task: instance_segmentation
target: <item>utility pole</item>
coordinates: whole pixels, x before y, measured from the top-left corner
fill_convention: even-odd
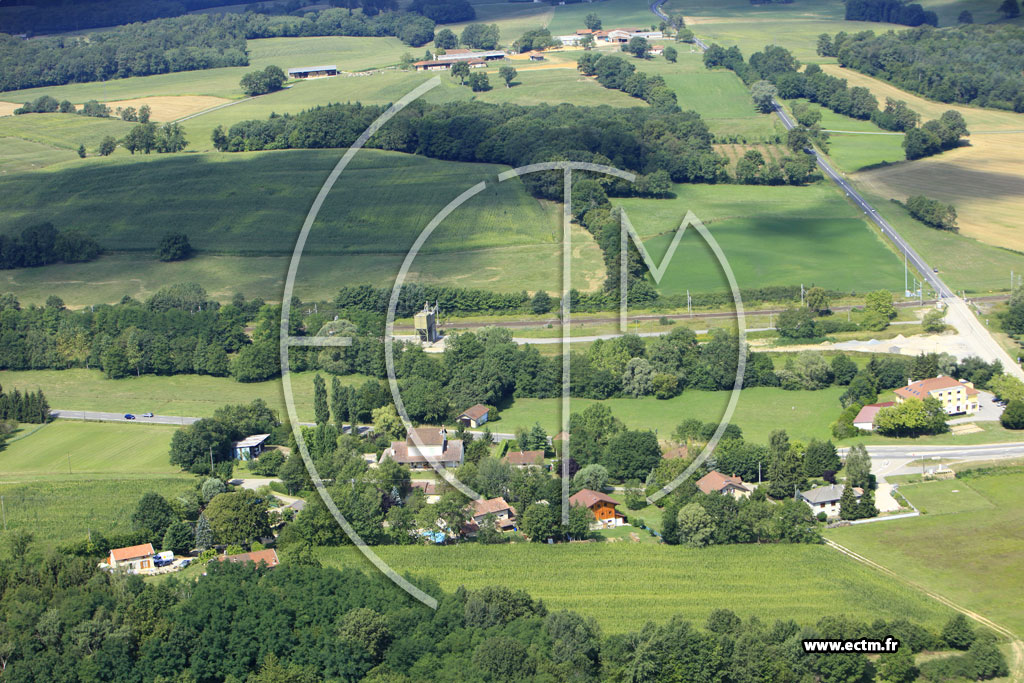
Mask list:
[[[805,305],[804,303],[805,293],[804,286],[805,285],[801,284],[801,306]]]
[[[758,483],[760,486],[761,482],[761,462],[759,459],[758,464]]]
[[[0,495],[0,511],[2,511],[4,531],[7,531],[6,513],[4,501],[4,497]]]
[[[909,292],[908,273],[908,266],[907,255],[904,251],[905,261],[905,292]]]
[[[67,453],[68,467],[69,475],[72,473],[70,456],[70,452]]]

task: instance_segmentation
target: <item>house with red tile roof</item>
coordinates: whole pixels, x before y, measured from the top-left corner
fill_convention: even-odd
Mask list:
[[[697,487],[705,494],[713,493],[719,493],[723,495],[729,495],[735,498],[747,497],[751,494],[751,489],[745,485],[741,478],[737,476],[728,476],[714,470],[701,477],[696,483]]]
[[[448,433],[445,428],[431,427],[421,427],[410,430],[406,440],[392,442],[389,448],[384,450],[382,458],[390,458],[398,463],[407,465],[412,469],[424,470],[431,468],[434,462],[446,468],[460,466],[463,461],[464,450],[462,440],[448,438]]]
[[[279,560],[275,549],[265,549],[262,550],[239,554],[231,555],[222,555],[217,558],[220,561],[243,562],[252,562],[257,564],[263,562],[269,567],[273,567],[279,565]]]
[[[528,451],[511,451],[507,453],[503,460],[512,466],[518,468],[543,467],[544,450],[530,450]]]
[[[853,424],[855,428],[867,431],[874,431],[874,421],[878,413],[881,409],[895,405],[895,402],[882,402],[863,406],[854,419]]]
[[[133,546],[111,549],[108,559],[108,563],[111,567],[127,569],[130,573],[153,568],[153,556],[155,552],[151,542]]]
[[[478,428],[488,421],[490,409],[487,405],[477,404],[462,412],[457,419],[466,427]]]
[[[484,500],[475,500],[470,503],[471,522],[478,527],[488,515],[493,515],[498,529],[504,530],[514,529],[516,512],[514,508],[501,497]]]

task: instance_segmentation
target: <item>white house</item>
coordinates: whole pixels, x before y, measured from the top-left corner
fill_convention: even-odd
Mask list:
[[[811,508],[813,513],[825,512],[827,517],[838,517],[840,512],[840,500],[845,488],[844,484],[832,484],[827,486],[818,487],[800,494],[802,500]],[[854,496],[858,501],[863,494],[863,489],[854,486]]]
[[[134,546],[111,549],[107,563],[113,568],[121,568],[131,573],[154,568],[153,556],[155,552],[151,542]]]

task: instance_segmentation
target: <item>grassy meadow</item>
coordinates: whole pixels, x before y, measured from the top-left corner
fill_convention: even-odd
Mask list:
[[[174,427],[169,426],[71,421],[55,421],[33,432],[35,425],[22,425],[22,430],[29,435],[10,442],[0,453],[0,477],[7,479],[30,475],[105,474],[175,474],[179,469],[168,464],[168,450]]]
[[[16,137],[10,137],[0,134],[0,147],[3,151],[0,155],[0,178],[15,173],[34,170],[77,158],[76,153],[68,149],[59,148]],[[0,128],[2,128],[2,123],[6,119],[0,119]]]
[[[497,584],[527,591],[553,610],[568,609],[596,619],[606,634],[639,630],[647,620],[662,622],[677,614],[702,625],[712,611],[725,605],[744,618],[755,616],[769,623],[783,615],[800,623],[814,624],[823,614],[845,614],[864,620],[904,617],[937,628],[952,614],[920,593],[900,585],[826,547],[802,545],[734,545],[698,549],[646,544],[641,550],[628,540],[611,543],[541,545],[522,543],[494,546],[468,544],[446,547],[386,546],[374,550],[399,573],[436,580],[445,592],[464,586],[470,590]],[[372,568],[355,548],[323,548],[318,553],[325,566]]]
[[[846,291],[866,291],[879,288],[897,289],[902,286],[903,267],[886,243],[859,218],[860,213],[846,202],[831,185],[821,182],[804,187],[781,187],[726,185],[676,185],[673,199],[619,199],[615,204],[624,207],[655,262],[659,264],[687,211],[692,211],[709,228],[726,256],[741,287],[806,284]],[[659,287],[665,293],[679,293],[727,289],[727,281],[710,249],[695,230],[685,233],[676,256]],[[829,266],[841,262],[841,269]]]
[[[157,414],[191,417],[209,417],[222,405],[246,403],[260,397],[284,419],[287,415],[281,379],[255,383],[240,383],[228,378],[192,375],[157,376],[153,375],[117,380],[107,379],[99,370],[74,369],[68,370],[0,371],[0,385],[8,391],[18,388],[24,390],[42,388],[52,408],[106,412],[153,412]],[[292,383],[296,407],[300,420],[313,421],[313,372],[292,373]],[[369,378],[362,375],[349,375],[339,378],[344,385],[357,386]],[[141,427],[140,433],[148,427],[141,424],[123,425],[128,429]]]
[[[607,30],[618,28],[640,28],[658,24],[660,20],[649,10],[648,3],[642,0],[601,0],[601,2],[568,4],[556,6],[554,15],[548,27],[553,35],[568,34],[587,27],[584,22],[586,16],[591,13],[595,13],[602,19],[602,27]]]
[[[1024,482],[1024,473],[900,485],[900,492],[925,512],[922,516],[897,522],[832,529],[825,533],[829,538],[898,573],[902,576],[963,606],[981,613],[1020,636],[1024,636],[1024,582],[1019,565],[1024,549],[1024,537],[1020,533],[1024,512],[1020,490]]]
[[[112,118],[103,119],[72,114],[51,113],[0,117],[0,137],[18,138],[51,148],[70,150],[77,150],[80,144],[84,144],[89,153],[97,154],[101,140],[106,137],[122,138],[134,124]],[[5,146],[0,153],[0,163],[4,162],[13,151]]]

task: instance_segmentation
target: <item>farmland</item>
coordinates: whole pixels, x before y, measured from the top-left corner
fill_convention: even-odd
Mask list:
[[[556,6],[553,18],[548,26],[553,35],[573,33],[577,30],[585,27],[584,19],[588,13],[596,13],[602,19],[602,25],[606,30],[618,27],[643,27],[658,23],[657,19],[648,9],[648,3],[638,2],[634,0],[604,0],[596,4],[581,3]]]
[[[0,191],[6,199],[0,230],[8,231],[27,220],[49,220],[57,226],[73,226],[96,237],[107,249],[138,251],[154,249],[161,236],[186,224],[192,245],[201,250],[249,255],[290,254],[309,204],[340,155],[336,150],[296,150],[284,152],[161,156],[132,159],[89,159],[72,167],[0,179]],[[495,165],[442,162],[411,155],[363,150],[329,197],[310,236],[309,249],[323,253],[404,252],[436,213],[463,190],[503,169]],[[434,251],[555,242],[558,216],[527,195],[518,180],[494,183],[452,215],[425,248]],[[413,204],[399,200],[411,195],[423,199]],[[382,233],[393,238],[382,244]]]
[[[941,606],[825,547],[801,545],[739,545],[692,549],[660,545],[645,545],[641,554],[629,541],[612,543],[541,545],[520,543],[498,546],[471,544],[448,547],[402,546],[378,547],[379,555],[399,573],[434,579],[446,591],[495,585],[527,590],[535,599],[543,599],[549,609],[569,609],[595,618],[606,633],[620,633],[640,628],[647,620],[663,621],[676,614],[702,624],[713,609],[726,605],[742,617],[756,616],[769,623],[783,617],[814,624],[822,614],[846,614],[863,620],[903,617],[938,628],[951,614]],[[320,556],[325,565],[366,569],[371,567],[354,547],[320,549]]]
[[[8,530],[23,530],[32,533],[37,543],[52,545],[85,540],[89,532],[107,535],[132,532],[131,517],[138,499],[148,492],[158,492],[166,498],[172,498],[194,487],[195,477],[188,475],[149,477],[129,477],[108,474],[100,478],[68,478],[0,483],[0,494],[4,499]]]
[[[0,137],[18,138],[53,148],[76,150],[80,144],[84,144],[89,152],[96,153],[101,140],[108,136],[116,138],[123,137],[133,124],[111,118],[103,119],[72,114],[52,114],[36,114],[6,117],[0,118]],[[0,160],[6,160],[10,151],[5,147]]]
[[[1019,635],[1024,635],[1024,617],[1020,597],[1024,592],[1019,562],[1024,549],[1024,539],[1019,532],[1024,516],[1024,505],[1019,493],[1024,481],[1024,474],[1010,474],[902,485],[899,490],[913,503],[927,512],[920,517],[892,523],[835,529],[827,532],[828,537],[918,584],[966,607],[980,612]]]
[[[902,265],[886,245],[859,217],[859,213],[845,202],[830,185],[819,183],[807,187],[721,186],[678,185],[673,199],[623,199],[615,202],[625,208],[655,262],[659,263],[687,211],[692,211],[707,226],[721,246],[741,287],[804,284],[850,291],[863,291],[880,288],[897,289],[902,286]],[[688,231],[679,245],[688,258],[677,260],[668,270],[659,287],[664,293],[721,290],[727,286],[718,262],[696,231]],[[822,263],[844,263],[842,268],[822,269]]]

